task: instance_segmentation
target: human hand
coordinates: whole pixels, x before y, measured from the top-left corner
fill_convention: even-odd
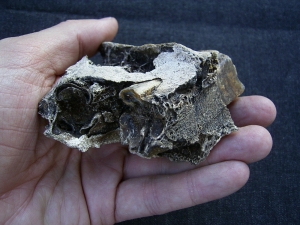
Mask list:
[[[205,161],[196,166],[185,163],[173,163],[164,158],[147,160],[128,153],[127,149],[119,144],[104,145],[99,149],[90,149],[87,153],[82,153],[75,149],[71,149],[51,139],[46,138],[43,134],[46,121],[37,115],[37,106],[42,97],[49,91],[59,76],[63,74],[65,69],[77,62],[84,55],[93,55],[97,50],[101,42],[111,40],[117,32],[117,22],[111,18],[99,20],[89,20],[69,21],[39,32],[19,37],[0,40],[0,182],[0,224],[111,224],[125,220],[164,213],[221,198],[238,190],[246,183],[249,175],[248,164],[264,158],[269,152],[272,146],[271,136],[264,127],[272,123],[276,113],[273,103],[264,97],[254,96],[239,98],[229,106],[234,122],[240,127],[239,131],[223,138]]]

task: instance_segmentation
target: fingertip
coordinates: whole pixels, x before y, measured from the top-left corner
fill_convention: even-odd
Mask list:
[[[208,174],[202,176],[201,180],[194,183],[198,183],[197,188],[201,188],[202,192],[200,192],[202,196],[198,196],[198,204],[201,204],[207,202],[227,196],[234,193],[244,186],[247,182],[249,178],[250,174],[250,170],[247,164],[241,161],[231,160],[233,161],[227,161],[214,164],[206,166],[202,168],[197,169],[199,173],[203,174],[208,173]],[[205,183],[208,188],[205,190],[201,187],[201,183]]]
[[[268,115],[266,123],[266,126],[268,126],[273,123],[276,118],[277,112],[277,110],[275,104],[269,99],[265,97],[263,97],[263,100],[266,108],[265,110],[267,115]]]
[[[64,36],[69,35],[69,39],[70,47],[77,49],[78,53],[78,57],[76,61],[82,58],[83,56],[88,55],[89,57],[94,55],[98,49],[101,43],[107,41],[111,41],[115,36],[118,30],[118,23],[116,19],[112,17],[108,17],[100,19],[76,20],[69,20],[57,25],[57,30],[64,30]],[[68,54],[71,51],[65,50]]]
[[[272,137],[268,130],[262,127],[258,126],[256,126],[257,128],[255,132],[256,138],[256,142],[257,148],[261,151],[257,152],[256,153],[256,157],[257,157],[255,161],[252,162],[254,162],[262,159],[269,155],[273,145],[273,142]],[[256,149],[255,149],[256,151],[258,150]]]
[[[273,102],[269,99],[265,97],[261,96],[246,96],[244,97],[240,97],[230,104],[229,107],[232,117],[234,121],[237,126],[258,125],[266,127],[270,125],[275,119],[276,115],[276,108]]]
[[[268,130],[261,126],[253,125],[242,127],[237,131],[225,137],[218,143],[209,156],[206,160],[207,164],[211,164],[220,162],[233,160],[240,161],[247,163],[252,163],[261,160],[267,156],[270,152],[272,148],[272,138]]]
[[[242,128],[240,128],[244,140],[244,144],[243,149],[244,154],[243,158],[239,158],[238,160],[242,160],[246,163],[253,163],[263,159],[264,158],[269,154],[272,148],[273,142],[271,135],[268,130],[261,126],[254,125],[250,125]]]
[[[116,18],[112,17],[105,17],[107,18],[103,18],[103,20],[107,20],[108,22],[112,24],[112,25],[115,29],[116,33],[118,29],[118,22]]]
[[[118,29],[118,20],[117,22],[116,18],[112,17],[105,17],[107,18],[103,18],[99,19],[100,22],[105,24],[107,33],[107,35],[105,39],[102,41],[109,41],[113,40],[113,39],[117,33]]]
[[[239,161],[230,162],[232,163],[231,171],[229,173],[231,177],[230,177],[229,181],[232,180],[236,181],[231,184],[235,185],[232,188],[233,193],[243,187],[247,182],[249,178],[250,174],[250,170],[247,164],[243,162]]]

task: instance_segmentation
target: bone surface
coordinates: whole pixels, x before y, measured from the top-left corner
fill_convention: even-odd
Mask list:
[[[39,102],[39,114],[48,120],[49,124],[46,128],[45,135],[61,142],[72,148],[76,148],[84,152],[93,147],[99,148],[103,144],[119,142],[127,146],[130,152],[145,158],[160,157],[164,156],[173,161],[188,161],[196,165],[206,158],[211,150],[220,140],[224,136],[238,130],[231,118],[227,105],[240,95],[244,90],[244,86],[238,79],[235,67],[229,57],[217,51],[194,51],[178,43],[155,44],[148,44],[141,46],[135,46],[106,42],[101,45],[100,50],[103,60],[102,65],[95,65],[86,57],[67,69],[66,73],[44,98]]]

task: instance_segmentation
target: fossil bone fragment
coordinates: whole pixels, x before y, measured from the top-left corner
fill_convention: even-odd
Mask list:
[[[231,118],[227,105],[243,92],[244,87],[237,77],[236,69],[229,57],[216,51],[194,51],[182,45],[176,43],[156,44],[149,44],[141,46],[133,46],[106,42],[99,48],[103,58],[103,65],[95,65],[86,57],[82,58],[79,62],[67,69],[66,73],[42,100],[39,104],[39,114],[48,120],[49,124],[46,128],[45,135],[61,142],[72,148],[77,148],[83,152],[92,147],[98,148],[104,144],[119,142],[128,146],[130,152],[146,158],[165,156],[174,161],[187,161],[196,164],[205,159],[211,150],[223,136],[237,130]]]

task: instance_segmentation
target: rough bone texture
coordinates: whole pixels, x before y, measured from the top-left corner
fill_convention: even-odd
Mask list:
[[[74,148],[84,151],[91,147],[99,147],[103,144],[118,142],[129,146],[129,151],[142,157],[147,158],[165,156],[174,161],[187,161],[196,164],[205,159],[211,150],[223,136],[237,130],[231,118],[227,105],[244,91],[244,85],[238,80],[236,70],[229,57],[216,51],[194,51],[180,44],[172,43],[153,45],[133,46],[107,42],[102,44],[100,51],[103,57],[104,65],[94,65],[85,57],[76,64],[67,69],[66,73],[45,97],[41,101],[39,105],[39,113],[50,122],[44,134]]]

